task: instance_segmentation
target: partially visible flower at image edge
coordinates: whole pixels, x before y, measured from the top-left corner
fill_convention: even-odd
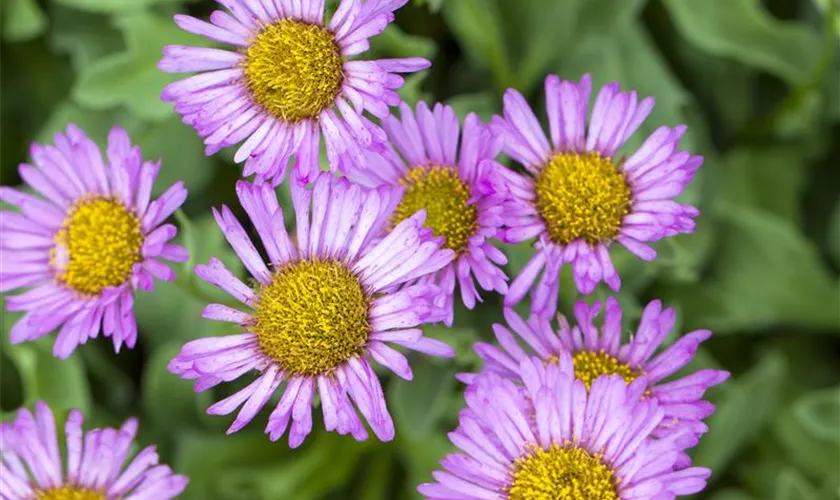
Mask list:
[[[527,500],[535,499],[576,500],[593,497],[602,500],[637,499],[668,500],[704,490],[710,470],[699,467],[673,468],[692,436],[676,433],[658,439],[650,437],[665,415],[655,400],[641,399],[646,383],[641,379],[629,385],[618,375],[606,375],[596,378],[589,389],[570,372],[555,364],[546,365],[534,357],[520,363],[517,378],[525,382],[523,387],[494,373],[481,374],[466,390],[467,407],[460,412],[458,428],[449,434],[450,440],[459,450],[440,461],[444,470],[433,472],[434,483],[420,485],[417,490],[428,499]]]
[[[236,47],[236,51],[177,45],[164,47],[164,56],[158,66],[162,71],[176,73],[194,72],[198,74],[171,84],[164,89],[161,98],[175,103],[175,111],[203,137],[207,155],[242,142],[234,157],[237,163],[245,161],[244,176],[256,174],[277,184],[283,181],[291,157],[298,178],[306,183],[319,171],[319,145],[323,134],[331,170],[343,170],[339,155],[351,155],[361,164],[365,150],[380,147],[386,141],[385,132],[364,115],[365,111],[383,119],[400,100],[396,91],[405,81],[395,73],[411,73],[430,67],[429,61],[419,58],[364,60],[349,59],[369,50],[368,39],[381,33],[394,18],[393,12],[409,0],[342,0],[327,24],[324,19],[324,0],[217,0],[231,12],[213,11],[209,23],[186,15],[175,15],[175,22],[185,31]]]
[[[374,361],[409,381],[413,375],[406,357],[389,344],[435,356],[452,357],[455,351],[444,343],[424,336],[418,325],[442,320],[442,297],[439,287],[429,283],[399,286],[444,268],[453,258],[453,250],[441,249],[443,241],[422,225],[425,215],[422,211],[403,221],[382,239],[381,233],[391,217],[400,192],[386,186],[369,190],[327,173],[321,173],[311,189],[290,183],[295,215],[295,245],[284,227],[283,211],[270,185],[237,182],[237,195],[263,244],[271,265],[266,264],[241,225],[227,206],[214,213],[223,233],[255,281],[253,288],[242,282],[214,257],[208,265],[195,266],[196,275],[238,299],[249,312],[218,304],[206,306],[203,317],[242,325],[242,334],[198,339],[188,342],[168,365],[171,372],[195,381],[195,391],[202,391],[258,371],[256,381],[207,409],[210,414],[226,416],[242,406],[227,433],[235,432],[247,425],[265,405],[283,383],[282,396],[270,416],[266,431],[274,441],[289,429],[289,446],[298,447],[312,430],[312,399],[318,392],[326,430],[351,435],[358,440],[367,439],[367,431],[358,414],[362,415],[380,441],[392,440],[395,432],[379,380],[370,362]]]
[[[117,353],[123,344],[132,349],[137,341],[137,326],[133,311],[134,290],[153,291],[155,278],[166,281],[175,280],[175,272],[161,261],[184,262],[189,258],[185,248],[167,243],[177,234],[176,226],[162,223],[183,204],[188,194],[181,181],[172,185],[157,199],[152,200],[152,188],[161,167],[161,162],[143,161],[140,148],[132,145],[126,132],[116,126],[108,135],[107,162],[103,161],[99,148],[79,127],[70,124],[64,132],[55,135],[55,145],[33,144],[30,151],[34,165],[22,164],[19,169],[21,178],[35,193],[5,186],[0,187],[0,200],[17,207],[21,212],[0,211],[0,293],[26,287],[30,289],[19,295],[6,296],[7,311],[25,311],[23,317],[11,328],[10,341],[16,343],[35,340],[59,328],[52,353],[59,358],[66,358],[80,345],[101,334],[111,338]]]
[[[452,107],[438,103],[431,109],[422,101],[417,104],[416,112],[403,102],[400,106],[400,118],[389,116],[381,122],[393,146],[389,144],[385,153],[368,152],[366,163],[348,171],[347,178],[365,186],[402,186],[404,190],[391,224],[395,224],[424,208],[426,212],[426,224],[436,236],[444,237],[444,246],[457,253],[453,262],[438,272],[422,279],[439,285],[446,294],[446,316],[444,323],[451,327],[454,318],[455,284],[459,286],[461,300],[468,310],[481,300],[475,281],[483,290],[507,293],[507,276],[501,267],[507,263],[506,255],[492,244],[501,231],[503,212],[508,195],[500,172],[504,167],[495,161],[502,144],[473,112],[464,117],[463,130]]]
[[[690,363],[701,343],[712,335],[709,330],[697,330],[681,336],[672,344],[658,353],[675,322],[676,314],[673,308],[663,309],[660,301],[654,300],[645,307],[638,327],[632,334],[629,342],[622,344],[622,311],[617,301],[610,296],[603,307],[602,302],[586,303],[579,300],[574,309],[576,324],[571,325],[563,315],[558,316],[559,328],[555,331],[552,327],[551,317],[532,315],[526,323],[512,308],[503,310],[507,325],[495,324],[493,328],[499,346],[481,342],[475,344],[475,352],[485,362],[481,371],[494,373],[507,378],[518,377],[520,363],[535,355],[544,363],[560,365],[561,369],[572,373],[589,388],[597,377],[604,375],[619,375],[629,384],[643,376],[647,383],[643,397],[657,401],[663,412],[663,419],[653,434],[658,437],[675,432],[687,432],[697,439],[708,430],[702,420],[714,413],[715,405],[702,399],[706,390],[727,380],[730,373],[721,370],[705,369],[666,381],[670,377]],[[474,374],[460,374],[459,379],[468,383],[476,379]],[[593,323],[604,308],[603,324],[599,327]],[[682,455],[678,466],[688,463],[688,455]],[[519,338],[526,343],[526,349],[521,348]]]
[[[504,95],[504,114],[493,118],[492,126],[506,138],[504,152],[524,167],[525,175],[508,171],[509,184],[515,203],[506,213],[506,229],[502,238],[509,243],[520,243],[536,237],[535,254],[515,278],[505,299],[505,306],[515,305],[530,291],[534,306],[551,314],[556,308],[560,271],[564,263],[570,263],[576,286],[581,293],[590,294],[601,280],[617,292],[621,281],[609,254],[609,246],[615,241],[643,260],[653,260],[657,253],[647,243],[694,230],[698,209],[676,202],[673,198],[681,194],[703,162],[703,157],[676,150],[687,126],[659,127],[629,158],[616,158],[616,153],[642,124],[653,108],[654,101],[651,97],[639,101],[635,92],[620,92],[619,83],[606,84],[599,92],[587,121],[587,113],[591,90],[591,77],[585,74],[578,83],[560,80],[556,75],[549,75],[544,82],[550,142],[531,108],[519,92],[509,88]],[[541,272],[542,278],[533,286]]]
[[[15,500],[165,500],[175,498],[185,490],[189,480],[186,476],[174,474],[168,466],[159,464],[154,446],[149,446],[138,453],[126,464],[138,427],[137,419],[128,419],[120,429],[107,428],[82,431],[83,415],[79,410],[71,410],[65,424],[66,462],[61,456],[54,415],[47,404],[39,401],[35,403],[34,414],[25,408],[18,411],[14,421],[0,424],[0,490],[4,499]]]

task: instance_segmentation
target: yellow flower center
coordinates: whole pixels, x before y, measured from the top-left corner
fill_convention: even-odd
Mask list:
[[[331,260],[303,260],[286,265],[279,269],[270,283],[259,290],[255,316],[255,324],[252,328],[263,351],[274,359],[282,369],[292,374],[305,375],[316,375],[328,372],[345,363],[352,357],[361,354],[370,334],[369,314],[370,300],[359,280],[342,262]]]
[[[561,447],[555,444],[546,451],[534,445],[530,452],[516,461],[512,484],[508,488],[508,500],[619,500],[617,489],[618,482],[611,467],[603,463],[600,455],[593,455],[581,448],[570,446]]]
[[[400,182],[405,188],[405,192],[390,221],[394,226],[413,215],[422,208],[426,210],[425,226],[431,229],[435,236],[442,236],[446,240],[444,247],[459,253],[465,251],[469,238],[475,233],[477,226],[477,208],[475,204],[468,204],[471,194],[469,186],[461,180],[455,168],[440,166],[418,166],[411,169]]]
[[[144,238],[139,218],[116,199],[102,198],[95,198],[77,202],[69,212],[61,230],[56,234],[56,244],[62,248],[56,252],[66,252],[66,263],[63,258],[57,263],[54,255],[53,262],[57,268],[59,280],[77,292],[89,295],[99,294],[106,288],[123,284],[130,278],[133,266],[142,260],[141,250]]]
[[[623,363],[614,357],[602,351],[595,352],[589,351],[581,351],[573,354],[573,365],[576,378],[584,382],[588,390],[596,378],[602,375],[621,375],[628,385],[643,373],[635,371],[628,363]]]
[[[35,500],[107,500],[105,493],[84,488],[80,488],[65,485],[60,487],[47,490],[36,490]]]
[[[247,49],[244,70],[247,84],[255,100],[268,112],[285,122],[293,123],[306,119],[318,117],[322,110],[331,105],[340,91],[343,80],[343,58],[332,32],[321,26],[290,19],[282,19],[274,24],[266,26]]]
[[[536,180],[536,205],[539,213],[545,223],[551,240],[558,244],[566,244],[581,238],[592,244],[612,239],[618,234],[623,217],[630,211],[631,191],[623,175],[609,158],[603,158],[596,151],[584,154],[564,153],[556,154],[543,169]]]

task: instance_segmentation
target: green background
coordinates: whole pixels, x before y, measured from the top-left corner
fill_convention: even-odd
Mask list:
[[[697,463],[714,469],[708,488],[699,499],[840,499],[838,451],[840,444],[840,335],[838,279],[840,264],[840,142],[839,16],[824,0],[416,0],[397,13],[396,22],[372,43],[371,56],[425,56],[434,62],[431,70],[407,78],[403,98],[448,101],[461,115],[473,109],[486,119],[499,109],[503,89],[516,86],[540,109],[543,77],[550,72],[572,80],[591,72],[596,85],[614,80],[658,101],[655,110],[630,147],[659,125],[690,125],[682,146],[707,159],[683,198],[701,209],[697,232],[657,243],[658,260],[646,264],[615,247],[612,252],[624,282],[619,298],[631,329],[643,304],[657,296],[678,310],[680,332],[709,327],[716,334],[700,351],[691,367],[722,367],[733,372],[732,380],[708,393],[719,409],[708,421],[711,429],[694,453]],[[219,294],[193,278],[187,264],[175,284],[159,284],[154,294],[138,293],[136,311],[141,331],[138,348],[115,355],[109,341],[92,341],[64,362],[50,357],[53,335],[34,343],[9,347],[7,334],[17,315],[4,314],[0,374],[0,408],[7,419],[17,407],[43,398],[61,413],[74,406],[83,409],[90,425],[116,425],[132,414],[141,417],[141,444],[157,443],[165,461],[192,479],[184,499],[409,499],[450,447],[446,439],[463,399],[452,374],[477,367],[470,343],[491,336],[490,324],[500,320],[500,297],[492,295],[475,311],[458,310],[455,328],[429,327],[426,332],[455,344],[460,355],[454,362],[411,357],[416,377],[411,384],[385,376],[385,389],[398,431],[394,443],[358,442],[316,430],[298,451],[263,436],[266,412],[233,437],[223,434],[231,419],[204,415],[204,408],[242,383],[199,394],[164,368],[185,340],[232,331],[198,317],[202,306]],[[17,185],[16,165],[26,159],[29,142],[49,142],[53,133],[74,121],[101,143],[114,123],[125,127],[148,158],[164,158],[157,192],[183,178],[191,195],[177,221],[195,263],[216,255],[243,272],[209,215],[210,207],[235,203],[233,184],[239,172],[229,151],[205,158],[200,140],[157,95],[173,77],[155,69],[163,45],[206,43],[177,29],[170,16],[181,11],[205,18],[216,4],[208,0],[2,0],[2,182]],[[509,274],[517,273],[532,251],[525,245],[505,248],[510,256]],[[575,298],[569,276],[564,275],[561,306],[566,312]],[[289,203],[286,189],[279,189],[282,203]]]

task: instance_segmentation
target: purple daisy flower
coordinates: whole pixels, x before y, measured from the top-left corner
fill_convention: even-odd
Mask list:
[[[364,151],[385,142],[384,132],[363,114],[367,111],[383,119],[400,100],[396,91],[405,81],[395,73],[410,73],[429,68],[430,62],[421,58],[349,60],[369,49],[368,39],[382,32],[394,17],[393,11],[404,5],[408,0],[342,0],[328,23],[324,21],[324,0],[216,0],[231,12],[216,11],[211,14],[209,23],[184,15],[175,15],[175,22],[185,31],[235,46],[237,51],[185,46],[167,46],[158,67],[165,72],[201,72],[197,75],[170,84],[162,91],[162,100],[175,102],[175,111],[204,138],[207,155],[244,141],[234,157],[236,162],[246,161],[244,175],[257,174],[281,183],[292,156],[298,177],[308,182],[319,170],[319,143],[323,133],[330,164],[334,169],[339,167],[339,154],[348,154],[362,162]]]
[[[448,455],[441,463],[445,470],[433,472],[435,483],[419,485],[418,491],[430,499],[528,500],[538,498],[565,500],[597,499],[602,500],[634,499],[665,500],[702,491],[710,472],[707,468],[691,467],[675,471],[674,464],[691,439],[677,433],[660,439],[650,437],[665,415],[655,400],[641,398],[646,384],[640,379],[628,386],[620,376],[601,376],[594,381],[589,389],[562,367],[533,358],[520,363],[518,376],[525,382],[523,387],[493,373],[482,374],[466,392],[467,407],[460,414],[458,428],[448,436],[462,452]]]
[[[616,153],[640,126],[653,108],[655,100],[647,98],[638,103],[636,92],[620,92],[618,82],[605,85],[598,94],[587,125],[587,111],[592,81],[587,74],[577,83],[561,80],[555,75],[549,75],[545,82],[546,105],[551,139],[550,143],[532,110],[519,92],[511,88],[504,94],[504,117],[495,117],[492,124],[505,138],[505,152],[525,168],[527,175],[508,173],[512,195],[517,202],[507,213],[505,241],[519,243],[537,237],[535,254],[511,285],[505,304],[511,306],[522,300],[542,270],[542,279],[532,291],[532,299],[539,309],[547,307],[552,314],[557,300],[559,273],[563,263],[570,263],[577,288],[584,294],[590,294],[601,280],[617,291],[621,282],[607,249],[614,240],[645,261],[654,259],[657,253],[646,243],[693,230],[698,210],[673,200],[691,181],[704,159],[676,149],[686,126],[659,127],[630,158],[617,158]]]
[[[153,445],[140,452],[124,467],[136,434],[138,425],[136,419],[128,419],[120,429],[96,429],[86,432],[82,431],[83,417],[79,409],[70,412],[65,425],[65,434],[67,455],[66,466],[61,457],[54,416],[46,403],[36,402],[34,415],[26,409],[19,410],[14,421],[0,424],[0,498],[8,500],[169,500],[181,494],[189,481],[187,477],[174,474],[167,465],[158,465],[158,456]]]
[[[423,226],[423,211],[398,224],[385,238],[379,236],[391,217],[399,194],[384,186],[371,191],[323,172],[310,190],[291,182],[296,222],[296,245],[290,240],[275,193],[267,184],[253,185],[241,181],[236,185],[239,199],[262,240],[272,268],[266,265],[244,230],[228,208],[213,212],[226,237],[256,282],[253,289],[240,281],[217,260],[196,268],[196,274],[235,297],[251,310],[246,312],[215,303],[203,311],[204,318],[241,324],[245,332],[238,335],[198,339],[185,344],[168,369],[186,379],[196,379],[196,392],[239,378],[252,369],[261,373],[252,384],[208,408],[209,414],[226,415],[243,406],[227,433],[235,432],[251,421],[283,383],[285,387],[265,429],[273,441],[280,438],[291,422],[289,445],[297,448],[312,429],[311,403],[317,390],[326,428],[364,440],[368,436],[356,408],[383,442],[394,438],[394,428],[379,381],[370,363],[370,358],[407,380],[413,376],[405,356],[387,344],[393,344],[434,356],[451,357],[455,352],[443,342],[424,337],[417,325],[442,319],[440,288],[429,283],[404,284],[440,270],[452,260],[454,251],[441,248],[443,242]]]
[[[589,389],[599,375],[620,375],[629,384],[643,376],[646,381],[645,398],[657,401],[665,416],[654,434],[660,436],[676,431],[687,431],[698,437],[708,430],[702,420],[714,412],[714,405],[702,399],[706,390],[726,380],[730,374],[725,371],[705,369],[677,379],[664,381],[690,362],[700,344],[712,335],[709,330],[698,330],[684,335],[662,352],[656,353],[675,323],[676,313],[671,307],[663,310],[660,300],[651,301],[645,308],[638,328],[627,343],[621,344],[622,312],[616,299],[607,298],[603,323],[600,329],[593,324],[601,309],[602,303],[596,301],[591,306],[582,301],[577,303],[574,311],[577,324],[572,327],[563,315],[558,316],[559,330],[553,331],[550,317],[534,315],[527,322],[511,309],[505,309],[504,314],[508,327],[496,323],[493,328],[500,347],[485,343],[476,343],[475,352],[486,362],[482,370],[508,377],[517,377],[520,362],[535,354],[545,363],[558,365],[565,371],[571,372]],[[471,382],[475,375],[461,375],[461,380]],[[527,351],[520,346],[517,337],[525,341],[528,347]]]
[[[471,310],[480,299],[474,280],[486,291],[507,292],[507,276],[498,266],[506,264],[507,257],[489,242],[500,234],[507,191],[503,185],[502,166],[495,161],[501,147],[500,142],[473,112],[467,116],[461,132],[458,119],[452,107],[436,104],[432,110],[423,102],[419,102],[416,113],[404,103],[400,105],[401,119],[389,115],[382,123],[391,143],[384,154],[369,153],[366,162],[357,169],[348,169],[348,179],[366,186],[402,186],[404,190],[391,221],[390,228],[422,209],[426,211],[426,226],[437,236],[444,238],[444,247],[453,250],[457,256],[454,261],[437,273],[429,275],[420,281],[439,284],[446,295],[446,324],[451,326],[454,314],[454,291],[457,280],[463,304]]]
[[[154,284],[152,277],[171,282],[176,273],[161,261],[185,262],[189,256],[184,248],[166,243],[176,235],[176,227],[170,224],[160,225],[186,200],[187,192],[180,181],[155,200],[151,200],[152,187],[161,166],[160,162],[143,161],[139,147],[132,146],[126,132],[118,127],[112,129],[108,138],[107,163],[103,161],[99,148],[77,126],[70,124],[64,134],[55,134],[55,146],[31,145],[31,156],[35,165],[22,164],[19,169],[22,180],[38,194],[31,194],[9,187],[0,187],[0,199],[19,208],[20,212],[0,211],[0,293],[27,286],[31,289],[19,295],[6,297],[6,308],[10,311],[27,311],[10,331],[11,343],[35,340],[60,327],[53,349],[54,356],[64,359],[79,345],[102,334],[111,337],[116,352],[123,344],[133,349],[137,336],[137,328],[133,310],[134,289],[152,291]]]

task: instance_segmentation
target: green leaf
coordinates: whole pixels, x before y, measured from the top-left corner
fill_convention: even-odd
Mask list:
[[[792,224],[777,217],[746,208],[730,208],[724,215],[726,227],[715,267],[711,277],[699,286],[665,291],[682,301],[690,326],[713,329],[718,333],[729,333],[741,330],[754,330],[773,325],[797,325],[813,329],[828,328],[836,331],[839,320],[836,311],[836,305],[840,299],[840,292],[837,281],[823,264],[813,244],[802,235]]]
[[[525,2],[514,2],[504,1],[499,4],[505,30],[506,47],[510,47],[513,74],[510,81],[500,81],[504,86],[515,87],[527,95],[545,78],[546,73],[552,70],[566,55],[567,50],[576,42],[580,33],[576,28],[579,12],[587,3],[580,0],[532,0]]]
[[[19,42],[29,40],[37,37],[43,33],[47,26],[47,18],[39,6],[36,0],[5,0],[2,10],[2,31],[3,39],[12,42]]]
[[[169,342],[154,350],[143,371],[142,388],[143,403],[145,414],[149,416],[154,424],[171,429],[175,429],[185,425],[193,424],[198,422],[198,417],[211,402],[211,390],[196,394],[192,387],[192,381],[183,380],[167,371],[167,365],[177,354],[181,347],[181,343],[177,341]]]
[[[830,220],[828,232],[829,235],[828,246],[830,252],[834,258],[835,264],[840,268],[840,202],[838,202],[834,209]]]
[[[455,111],[462,121],[469,112],[475,112],[486,124],[492,118],[493,114],[498,113],[501,99],[493,93],[487,92],[481,92],[470,94],[462,94],[454,96],[448,99],[447,102]]]
[[[773,429],[773,436],[785,458],[785,462],[797,466],[800,470],[807,471],[814,477],[821,477],[828,481],[837,480],[836,472],[840,466],[840,457],[837,453],[837,443],[833,440],[825,438],[819,435],[824,424],[836,425],[836,421],[821,421],[819,416],[806,415],[804,419],[799,414],[804,411],[808,411],[807,406],[803,409],[802,402],[811,395],[820,393],[812,392],[780,411],[776,417]],[[816,419],[817,434],[809,427],[813,427]],[[833,392],[831,389],[825,392]]]
[[[436,43],[431,39],[420,36],[408,34],[401,30],[397,25],[391,24],[379,35],[370,40],[370,49],[364,55],[364,59],[389,58],[420,57],[430,59],[436,54]]]
[[[149,160],[162,159],[162,166],[153,190],[155,195],[161,194],[177,181],[183,181],[191,196],[196,196],[211,181],[216,170],[216,162],[204,155],[204,147],[201,139],[192,128],[184,124],[175,114],[159,123],[142,122],[133,124],[128,130],[132,140],[142,148],[144,157]]]
[[[656,268],[656,275],[664,281],[675,283],[695,283],[700,280],[701,274],[707,263],[713,255],[718,234],[714,218],[706,217],[701,216],[695,231],[689,234],[680,234],[666,239],[655,246],[657,253],[657,258],[654,266],[647,265]]]
[[[509,57],[505,48],[503,30],[504,23],[499,8],[497,0],[448,0],[443,7],[442,12],[446,21],[462,48],[469,56],[475,62],[480,66],[490,69],[500,89],[513,84],[514,78]]]
[[[752,497],[742,490],[731,488],[719,491],[710,497],[711,500],[753,500],[753,497]]]
[[[358,463],[358,457],[366,446],[346,436],[339,436],[333,433],[315,432],[300,449],[291,450],[283,443],[273,443],[264,434],[245,430],[230,436],[185,432],[179,435],[180,446],[172,468],[191,478],[190,486],[185,494],[184,499],[219,500],[251,500],[283,498],[291,498],[303,500],[315,500],[322,497],[324,493],[347,481]]]
[[[389,500],[389,484],[392,479],[392,473],[395,464],[392,449],[389,445],[383,445],[375,454],[368,464],[362,478],[358,493],[355,498],[367,500]]]
[[[56,3],[51,10],[52,26],[48,33],[48,42],[54,52],[69,54],[72,59],[72,64],[77,73],[83,71],[89,64],[102,57],[125,50],[125,44],[121,33],[113,27],[110,16],[82,11],[67,7]]]
[[[54,142],[54,133],[64,133],[68,124],[72,123],[82,128],[91,139],[102,147],[106,144],[108,133],[114,124],[126,118],[126,114],[120,110],[97,111],[85,109],[70,100],[65,100],[53,109],[52,113],[40,130],[34,141],[43,144],[50,144]]]
[[[833,26],[836,36],[840,37],[840,9],[836,8],[836,7],[832,10],[831,4],[832,0],[812,0],[818,7],[821,13],[826,16],[833,14],[833,18],[825,21],[830,22],[834,25]]]
[[[246,429],[229,436],[217,432],[209,433],[202,433],[191,431],[184,431],[174,435],[178,442],[177,451],[170,463],[173,469],[190,478],[190,484],[184,496],[185,499],[206,500],[221,499],[218,490],[219,484],[224,478],[223,473],[239,468],[258,467],[287,458],[289,454],[288,447],[272,442],[258,429],[250,430]]]
[[[805,477],[795,469],[787,467],[781,470],[776,478],[775,497],[776,500],[817,500],[817,494],[814,488],[810,485]]]
[[[831,443],[840,444],[840,429],[837,424],[840,420],[840,387],[814,391],[803,396],[794,404],[793,411],[796,418],[802,427],[814,437]]]
[[[710,430],[701,440],[694,454],[694,464],[708,468],[720,475],[740,450],[759,437],[775,412],[781,388],[787,374],[788,368],[785,357],[777,351],[770,351],[761,358],[757,364],[736,380],[727,382],[723,389],[725,391],[715,412],[707,421]]]
[[[784,79],[790,84],[801,83],[809,74],[815,63],[820,46],[819,38],[813,30],[796,22],[776,20],[762,8],[759,0],[708,0],[700,1],[664,0],[665,4],[678,30],[685,39],[699,49],[720,57],[728,57],[750,66],[768,71]]]
[[[292,461],[254,468],[242,469],[224,475],[224,480],[219,482],[219,497],[223,499],[232,499],[243,490],[251,489],[257,494],[256,498],[269,499],[292,498],[296,500],[316,500],[322,498],[324,494],[347,481],[357,466],[359,456],[363,447],[347,436],[339,436],[333,433],[321,433],[307,439],[315,440],[309,446],[296,452]],[[242,496],[243,500],[253,498],[252,496]]]
[[[427,5],[431,12],[436,12],[441,9],[443,5],[445,0],[415,0],[416,5]]]
[[[649,0],[586,0],[581,7],[575,28],[578,36],[591,35],[609,35],[618,27],[625,25],[638,23],[637,18]]]
[[[58,3],[81,10],[104,13],[119,13],[141,11],[157,3],[179,3],[183,0],[132,0],[128,1],[124,0],[54,0]]]
[[[424,498],[415,490],[420,483],[434,482],[431,472],[440,468],[439,462],[448,454],[456,451],[455,446],[448,440],[443,432],[438,432],[427,436],[422,439],[412,439],[398,433],[396,444],[399,448],[406,466],[408,479],[405,483],[404,490],[398,498],[405,499],[420,499]]]
[[[157,62],[162,58],[162,49],[165,45],[178,44],[204,46],[210,44],[206,40],[184,32],[177,27],[171,19],[144,12],[135,12],[117,17],[115,23],[122,32],[126,42],[126,51],[104,57],[87,66],[80,74],[73,90],[73,98],[84,106],[94,109],[106,109],[121,105],[127,107],[133,114],[142,119],[157,121],[170,117],[173,112],[170,105],[161,101],[158,96],[165,85],[184,76],[165,73],[157,69]]]
[[[747,205],[778,216],[793,223],[800,221],[800,198],[804,189],[808,167],[804,164],[803,152],[796,148],[785,146],[777,146],[763,148],[735,149],[724,158],[726,177],[723,185],[725,198],[735,205]]]
[[[15,345],[4,345],[4,349],[19,373],[23,387],[25,403],[28,406],[39,400],[45,401],[55,410],[80,409],[83,413],[89,410],[92,403],[90,391],[85,371],[80,355],[75,353],[65,360],[60,360],[52,356],[52,345],[54,341],[54,334],[36,341]]]
[[[451,398],[456,381],[454,377],[455,373],[454,367],[450,365],[444,367],[422,358],[413,358],[411,362],[414,378],[410,381],[395,378],[390,382],[388,400],[395,422],[398,433],[403,433],[412,438],[420,439],[436,432],[437,423],[443,415]]]
[[[76,408],[86,413],[91,407],[92,399],[84,365],[78,351],[63,361],[52,356],[52,346],[56,335],[48,335],[36,341],[13,345],[9,344],[9,333],[14,324],[22,317],[22,313],[7,313],[5,307],[5,301],[0,295],[0,308],[3,312],[2,317],[2,338],[0,338],[0,349],[16,368],[22,388],[24,406],[31,406],[35,401],[42,400],[49,404],[53,410],[60,411]]]

